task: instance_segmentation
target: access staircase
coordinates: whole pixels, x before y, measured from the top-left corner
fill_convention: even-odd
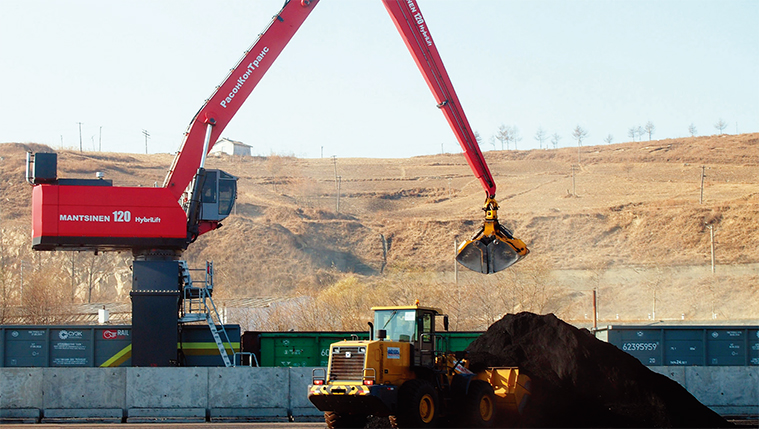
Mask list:
[[[198,287],[192,280],[191,271],[203,271],[201,270],[192,270],[188,268],[186,261],[180,261],[180,275],[182,279],[182,303],[179,323],[206,322],[218,349],[221,357],[226,367],[235,366],[237,352],[234,349],[212,298],[213,288],[213,262],[206,262],[205,281]],[[227,348],[234,354],[231,360]]]

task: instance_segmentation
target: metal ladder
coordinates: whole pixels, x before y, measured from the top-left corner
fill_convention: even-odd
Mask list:
[[[200,287],[194,287],[190,272],[200,270],[192,270],[188,268],[186,261],[179,261],[181,278],[183,286],[181,316],[178,320],[179,323],[186,323],[204,321],[208,324],[210,331],[219,351],[221,357],[226,367],[233,367],[234,363],[227,354],[227,346],[236,354],[212,298],[213,284],[213,262],[206,262],[204,286]],[[222,334],[226,341],[226,347],[222,338]],[[217,326],[214,316],[219,322]]]

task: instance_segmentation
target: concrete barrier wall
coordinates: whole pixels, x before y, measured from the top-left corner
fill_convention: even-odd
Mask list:
[[[313,368],[234,368],[189,367],[185,368],[0,368],[0,421],[35,422],[105,422],[236,421],[315,421],[323,415],[307,400],[307,386],[310,382]],[[666,375],[681,384],[703,403],[723,415],[759,415],[759,367],[650,367],[654,371]]]
[[[755,416],[759,415],[759,367],[744,367],[678,366],[651,366],[651,370],[667,376],[676,381],[684,387],[698,400],[723,416],[741,416],[748,415]]]

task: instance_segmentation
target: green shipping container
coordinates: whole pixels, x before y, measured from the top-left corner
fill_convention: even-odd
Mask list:
[[[366,332],[262,332],[256,333],[259,338],[260,352],[260,367],[327,367],[328,361],[330,344],[344,340],[354,339],[367,340],[369,335],[367,330]]]
[[[256,337],[257,341],[251,341],[250,346],[244,346],[245,351],[255,352],[259,357],[259,364],[263,367],[327,367],[329,357],[329,348],[331,344],[339,341],[353,339],[366,340],[370,337],[368,331],[356,332],[343,331],[339,332],[323,332],[246,332],[245,337]],[[479,332],[444,332],[437,334],[437,350],[442,351],[463,351],[475,339],[483,333]]]

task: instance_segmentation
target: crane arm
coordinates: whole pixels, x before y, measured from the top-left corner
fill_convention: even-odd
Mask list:
[[[202,107],[192,120],[185,134],[184,140],[163,183],[178,200],[193,179],[205,156],[219,138],[222,132],[270,67],[292,38],[320,0],[288,0],[271,22]]]
[[[470,239],[463,242],[457,250],[456,260],[469,269],[486,274],[498,272],[511,266],[530,252],[522,241],[514,237],[508,229],[499,223],[497,217],[498,205],[495,199],[496,185],[487,165],[463,110],[423,16],[415,0],[382,0],[410,52],[459,142],[466,158],[474,174],[480,181],[487,194],[483,209],[486,215],[482,228]]]
[[[479,179],[489,198],[494,198],[496,190],[496,185],[487,165],[463,110],[423,16],[415,0],[382,0],[385,6],[434,96],[437,102],[458,140],[466,158],[475,176]]]

